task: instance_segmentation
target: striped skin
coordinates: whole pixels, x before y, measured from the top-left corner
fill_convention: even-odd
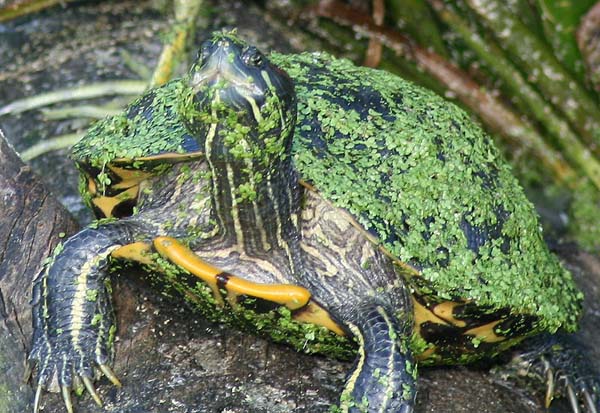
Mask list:
[[[33,320],[34,332],[32,350],[29,356],[29,361],[38,365],[37,390],[36,395],[35,410],[38,406],[41,390],[46,387],[59,386],[64,390],[83,382],[88,388],[98,369],[102,370],[115,384],[119,384],[108,366],[112,360],[112,341],[114,337],[114,321],[109,292],[110,285],[107,276],[107,266],[110,254],[118,247],[118,243],[131,241],[131,236],[126,226],[114,225],[107,229],[99,230],[88,228],[71,237],[54,256],[51,262],[36,278],[33,290]]]
[[[355,368],[349,375],[341,399],[342,411],[397,412],[412,412],[415,394],[416,367],[408,343],[413,329],[413,312],[410,295],[391,261],[364,235],[364,231],[356,226],[351,216],[335,207],[312,191],[306,191],[301,223],[303,237],[301,245],[305,270],[299,282],[313,292],[313,300],[325,304],[334,319],[339,321],[352,334],[359,344],[358,357]]]
[[[260,132],[263,117],[256,109],[265,98],[248,95],[245,91],[220,84],[223,79],[234,84],[250,77],[254,83],[264,81],[267,85],[284,84],[277,71],[262,68],[259,77],[236,60],[247,50],[232,39],[220,39],[209,47],[201,67],[197,68],[192,88],[204,91],[198,102],[217,122],[195,130],[203,133],[207,164],[211,175],[211,197],[215,206],[214,212],[222,232],[220,245],[209,239],[193,248],[197,254],[225,271],[270,282],[299,284],[309,288],[316,302],[326,307],[333,319],[356,337],[360,344],[358,366],[350,376],[343,394],[341,407],[347,411],[355,411],[367,404],[369,411],[391,412],[412,410],[415,393],[413,376],[416,372],[407,344],[412,333],[412,313],[409,296],[388,258],[372,244],[362,231],[353,226],[351,217],[329,204],[313,192],[304,192],[298,181],[289,156],[284,155],[264,162],[260,155],[237,158],[233,152],[231,140],[245,149],[257,146],[270,137],[251,130],[246,135],[223,138],[219,132],[226,126],[221,119],[237,118],[237,124],[256,123]],[[221,108],[223,100],[238,110],[241,102],[248,102],[247,109],[241,116],[231,110]],[[289,151],[291,138],[278,130],[281,146]],[[254,196],[245,198],[237,195],[243,185],[249,186]],[[281,130],[286,130],[285,119],[291,117],[281,115]],[[256,172],[260,173],[260,183],[252,178]]]
[[[204,278],[192,275],[185,296],[203,307],[207,316],[236,322],[244,320],[244,298],[262,296],[249,292],[254,282],[277,291],[279,283],[309,292],[312,309],[296,319],[325,326],[341,336],[342,346],[352,335],[359,345],[357,362],[343,389],[340,408],[347,412],[411,413],[415,394],[416,367],[413,358],[413,317],[417,316],[417,337],[423,339],[427,333],[461,336],[462,340],[440,340],[433,352],[435,356],[447,349],[462,351],[467,348],[478,357],[488,354],[469,340],[490,338],[490,353],[503,346],[493,342],[503,339],[485,317],[499,314],[499,308],[476,308],[469,319],[459,312],[469,306],[424,293],[416,267],[401,262],[380,244],[403,234],[394,226],[373,231],[360,213],[347,213],[346,205],[332,204],[335,198],[301,183],[313,168],[324,168],[323,157],[333,159],[332,170],[343,162],[327,145],[341,142],[340,130],[355,131],[350,125],[333,125],[333,142],[315,127],[344,111],[314,109],[308,117],[306,102],[302,102],[303,115],[296,126],[296,100],[290,78],[233,35],[219,33],[206,43],[186,82],[168,86],[183,92],[177,120],[170,116],[172,109],[160,112],[174,124],[178,135],[194,142],[189,151],[185,147],[152,178],[115,170],[115,164],[103,164],[122,179],[122,186],[96,190],[94,175],[86,181],[96,206],[104,215],[120,211],[120,191],[132,189],[123,202],[137,201],[136,214],[116,222],[102,222],[70,239],[35,285],[35,341],[31,359],[39,363],[38,395],[57,375],[69,407],[69,388],[81,377],[88,388],[90,372],[96,364],[113,379],[100,349],[109,348],[106,332],[109,298],[107,289],[95,289],[105,278],[104,258],[136,260],[164,273],[164,279],[186,287],[177,277],[189,264],[200,260]],[[357,172],[352,164],[349,176],[361,183],[352,187],[337,187],[333,179],[322,186],[354,199],[364,194],[363,175],[372,172],[367,166]],[[335,100],[322,99],[318,92],[340,92],[346,78],[342,82],[317,86],[311,101],[336,105]],[[498,229],[493,226],[474,233],[460,232],[478,248]],[[293,315],[282,331],[268,330],[275,340],[293,343],[292,329],[297,328]],[[311,163],[297,155],[295,166],[291,157],[293,138],[316,158]],[[311,64],[312,57],[305,55],[292,65],[304,64],[320,76],[328,76],[329,71]],[[370,119],[385,101],[376,99],[363,107],[365,119]],[[353,147],[372,167],[373,154],[361,143]],[[389,126],[389,119],[384,116],[369,124],[380,133]],[[145,142],[170,154],[172,142]],[[407,273],[416,293],[414,305],[405,282]],[[449,357],[441,361],[462,362],[458,353],[448,352]],[[84,293],[83,283],[97,293],[94,301]],[[352,110],[355,96],[351,90],[344,98]],[[156,160],[162,153],[141,153],[144,159]],[[379,176],[382,191],[392,169]],[[317,322],[317,312],[326,313],[327,323]],[[366,89],[364,98],[379,96],[376,90]],[[208,282],[210,288],[198,288],[198,277]],[[367,222],[379,226],[384,213]],[[519,335],[533,330],[523,321]],[[392,148],[380,145],[382,160]],[[265,332],[262,318],[252,325]],[[103,200],[104,190],[119,189]],[[147,96],[162,96],[158,88]],[[324,179],[334,178],[325,167]],[[128,113],[143,111],[134,105]],[[176,276],[170,270],[170,264],[176,264]],[[435,157],[444,162],[446,152]],[[219,299],[220,293],[227,293],[227,300]],[[311,84],[301,84],[311,92]],[[419,89],[410,91],[421,97]]]

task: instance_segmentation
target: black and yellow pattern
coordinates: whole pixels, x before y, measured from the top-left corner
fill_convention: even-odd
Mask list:
[[[258,331],[302,351],[358,358],[342,393],[339,409],[348,412],[411,413],[415,402],[417,363],[465,363],[495,355],[535,333],[575,329],[582,299],[569,274],[543,244],[534,211],[487,136],[457,107],[401,79],[322,54],[266,56],[231,33],[216,33],[203,46],[188,76],[147,92],[121,115],[97,123],[72,152],[82,174],[81,189],[87,202],[101,219],[63,243],[34,285],[34,342],[30,360],[38,365],[36,411],[43,390],[57,383],[70,413],[73,409],[69,390],[82,384],[100,404],[91,379],[101,370],[116,385],[120,384],[110,366],[115,327],[111,313],[108,271],[114,261],[126,260],[145,265],[158,282],[177,292],[207,318]],[[588,392],[584,403],[599,397]]]

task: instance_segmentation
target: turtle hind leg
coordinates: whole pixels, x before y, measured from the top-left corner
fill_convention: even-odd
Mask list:
[[[307,305],[311,296],[310,292],[305,288],[298,285],[284,284],[264,284],[252,282],[243,278],[224,272],[204,261],[185,245],[176,239],[171,237],[161,236],[153,240],[154,247],[160,255],[204,281],[211,289],[218,305],[224,305],[220,291],[223,287],[227,293],[227,300],[234,309],[237,305],[237,296],[245,295],[284,305],[291,310],[299,309]]]
[[[560,334],[553,335],[545,334],[526,340],[523,344],[515,353],[511,361],[500,369],[500,373],[503,379],[510,377],[520,380],[524,377],[531,383],[531,381],[545,386],[545,404],[548,409],[554,398],[565,398],[570,407],[571,413],[600,413],[600,374],[585,357],[585,346],[577,342],[574,337]]]
[[[354,369],[349,375],[341,399],[340,410],[349,412],[412,413],[416,392],[416,365],[408,348],[408,344],[412,330],[412,319],[408,317],[399,318],[397,310],[393,311],[389,305],[375,300],[361,305],[357,310],[354,320],[344,323],[354,335],[360,346]]]

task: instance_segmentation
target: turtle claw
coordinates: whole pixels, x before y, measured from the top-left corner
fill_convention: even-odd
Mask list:
[[[572,413],[599,413],[600,409],[600,393],[597,393],[600,388],[600,380],[591,376],[578,377],[561,369],[556,371],[552,366],[547,366],[547,377],[553,376],[551,380],[547,382],[546,407],[548,408],[554,396],[554,395],[562,393],[568,401]],[[558,386],[555,383],[565,383]]]
[[[65,406],[67,413],[74,413],[75,411],[71,393],[73,388],[77,388],[83,385],[94,401],[100,408],[104,405],[94,385],[92,377],[75,373],[75,375],[69,379],[74,385],[64,383],[60,385],[60,390]],[[48,383],[47,376],[38,376],[38,383],[33,404],[33,413],[39,413],[40,411],[41,400],[44,389],[49,389],[49,391],[53,391],[52,386]],[[105,364],[98,364],[99,368],[106,377],[116,386],[120,387],[121,383],[116,376],[111,367]]]
[[[39,413],[39,409],[41,400],[41,396],[43,389],[43,385],[39,384],[36,389],[35,398],[34,396],[33,411],[35,413]]]
[[[100,364],[99,366],[104,375],[117,387],[122,387],[122,385],[120,381],[117,377],[114,372],[108,365],[104,364]]]
[[[555,384],[554,375],[551,369],[546,365],[545,364],[546,372],[546,385],[545,406],[547,410],[549,408],[551,403],[554,396],[555,388]]]
[[[583,405],[585,413],[599,413],[600,409],[600,388],[600,378],[592,381],[591,387],[589,380],[580,380],[578,388],[572,388],[568,398],[571,398],[571,392],[575,394],[575,399],[578,406]],[[572,412],[576,412],[575,408]]]
[[[71,395],[71,388],[67,386],[61,386],[61,391],[64,402],[68,413],[74,413]]]
[[[570,380],[567,379],[567,382],[565,387],[567,392],[567,397],[569,401],[572,411],[572,413],[581,413],[581,411],[579,405],[579,401],[577,397],[577,395]]]
[[[96,403],[99,407],[102,407],[102,401],[97,393],[95,388],[91,380],[87,377],[82,377],[83,382],[86,389]]]
[[[593,396],[591,395],[589,390],[587,386],[582,390],[582,392],[584,404],[589,412],[590,413],[598,413],[598,409],[596,408]]]
[[[504,376],[504,381],[508,376],[518,381],[524,378],[535,381],[545,386],[545,405],[548,410],[555,397],[563,397],[570,408],[570,413],[600,413],[600,377],[589,362],[584,359],[585,348],[571,337],[558,334],[553,336],[542,336],[529,339],[517,353],[511,362],[506,365],[500,370]]]

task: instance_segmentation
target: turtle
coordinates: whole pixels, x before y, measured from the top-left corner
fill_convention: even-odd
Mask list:
[[[303,351],[356,359],[340,395],[339,410],[351,412],[413,412],[415,401],[418,365],[471,363],[491,358],[520,344],[527,367],[546,378],[559,373],[565,389],[549,386],[547,402],[555,391],[566,390],[574,411],[598,412],[599,380],[576,349],[555,345],[578,326],[583,297],[569,272],[545,244],[535,210],[488,135],[462,109],[427,90],[387,72],[361,67],[325,53],[264,54],[233,32],[214,32],[202,45],[188,74],[144,93],[122,113],[97,122],[73,148],[71,156],[80,172],[80,192],[98,219],[57,247],[37,276],[33,286],[33,341],[29,361],[37,367],[34,408],[37,412],[44,389],[61,391],[68,411],[73,412],[71,389],[84,387],[101,406],[93,381],[102,373],[116,385],[121,385],[111,366],[116,328],[111,305],[110,270],[125,261],[143,264],[160,287],[178,292],[204,317],[261,333]]]

